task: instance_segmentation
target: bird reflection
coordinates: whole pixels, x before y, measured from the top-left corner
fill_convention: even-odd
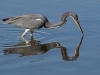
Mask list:
[[[68,56],[68,52],[66,48],[64,47],[59,47],[61,48],[62,58],[64,60],[69,61],[76,60],[77,59],[79,55],[79,50],[83,39],[83,35],[78,45],[75,50],[74,56],[70,57]]]
[[[48,43],[44,44],[40,44],[40,42],[35,40],[31,37],[31,39],[30,43],[26,43],[28,44],[21,42],[23,43],[20,43],[16,45],[12,48],[8,48],[4,49],[4,55],[9,54],[21,54],[21,56],[27,56],[32,55],[36,55],[45,53],[49,50],[53,48],[61,47],[59,46],[61,45],[57,42]],[[26,45],[25,46],[25,44],[26,44]]]
[[[27,44],[22,42],[18,44],[13,46],[13,48],[5,48],[4,51],[4,55],[11,54],[21,54],[20,58],[21,57],[24,56],[37,55],[45,53],[50,50],[54,48],[58,48],[61,49],[62,59],[68,61],[76,60],[78,58],[79,54],[79,49],[81,45],[83,39],[83,35],[82,37],[77,47],[76,47],[74,56],[70,57],[68,56],[68,52],[66,47],[61,46],[59,42],[55,42],[43,44],[40,44],[40,42],[35,40],[34,39],[32,36],[30,43]]]

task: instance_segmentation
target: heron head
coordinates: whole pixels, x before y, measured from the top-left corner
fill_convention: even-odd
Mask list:
[[[77,14],[73,13],[74,12],[69,12],[69,14],[77,24],[79,23]]]
[[[67,17],[69,16],[72,17],[72,18],[76,23],[80,23],[78,22],[78,18],[77,14],[76,14],[72,12],[65,12],[62,16],[61,21],[67,21]]]
[[[79,22],[77,14],[70,12],[72,13],[69,13],[71,17],[72,17],[75,22],[82,33],[83,35],[83,32]]]

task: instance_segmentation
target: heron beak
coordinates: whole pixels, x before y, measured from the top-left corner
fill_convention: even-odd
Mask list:
[[[74,20],[76,23],[78,27],[82,33],[83,34],[84,34],[82,29],[80,25],[78,20]]]

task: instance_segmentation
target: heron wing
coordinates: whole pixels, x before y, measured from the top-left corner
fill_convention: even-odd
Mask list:
[[[8,18],[3,19],[3,23],[6,24],[13,24],[18,27],[23,28],[27,28],[31,29],[32,28],[33,29],[38,28],[42,26],[43,26],[44,22],[45,22],[45,18],[41,15],[21,15],[23,16],[19,16]]]

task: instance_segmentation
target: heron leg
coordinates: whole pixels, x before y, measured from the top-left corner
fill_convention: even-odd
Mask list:
[[[26,43],[27,44],[30,42],[28,41],[27,41],[23,36],[22,38]]]
[[[31,29],[26,29],[24,33],[23,32],[22,37],[26,36],[24,35]]]
[[[30,30],[31,32],[30,37],[33,38],[33,31],[35,30]]]

